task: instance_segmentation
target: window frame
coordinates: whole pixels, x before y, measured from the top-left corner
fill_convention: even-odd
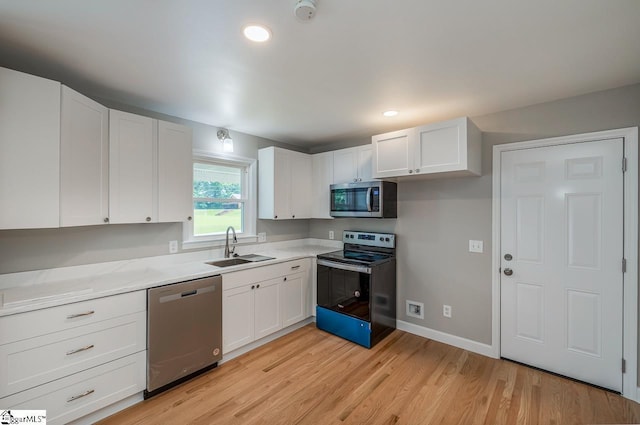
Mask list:
[[[193,171],[193,163],[208,163],[226,166],[241,167],[246,169],[242,184],[244,205],[243,212],[243,232],[236,231],[237,238],[239,242],[257,242],[256,232],[257,210],[257,172],[256,172],[257,160],[256,159],[224,154],[219,154],[203,151],[194,150],[191,165]],[[194,230],[195,214],[193,214],[194,219],[184,223],[183,228],[183,249],[193,249],[197,248],[221,246],[225,244],[226,234],[206,235],[202,235],[198,236],[194,235]],[[194,202],[193,193],[193,174],[192,176],[191,192],[192,206]]]

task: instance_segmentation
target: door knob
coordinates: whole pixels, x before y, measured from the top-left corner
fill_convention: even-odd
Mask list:
[[[504,259],[507,261],[511,261],[513,258],[511,254],[508,253],[504,255]]]
[[[504,274],[507,276],[511,276],[513,274],[513,270],[509,268],[505,268],[504,270]]]

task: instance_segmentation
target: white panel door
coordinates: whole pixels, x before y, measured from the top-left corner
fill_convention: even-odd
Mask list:
[[[372,137],[372,146],[373,150],[372,163],[372,177],[381,178],[409,175],[410,171],[413,172],[414,159],[412,155],[415,133],[413,129],[408,129],[377,135]]]
[[[163,121],[158,121],[158,222],[182,222],[192,218],[193,210],[192,192],[193,194],[192,133],[189,127]]]
[[[373,149],[372,145],[365,145],[357,148],[357,173],[358,181],[368,181],[372,179],[372,161]]]
[[[306,297],[304,272],[284,277],[280,286],[281,306],[283,327],[287,327],[304,319],[306,310],[305,305]]]
[[[357,152],[355,148],[344,149],[333,151],[334,159],[333,180],[334,184],[348,183],[357,181],[357,169],[358,165],[357,160]]]
[[[108,174],[109,158],[108,137],[109,115],[108,108],[63,85],[62,96],[60,158],[60,227],[108,224]]]
[[[622,391],[622,372],[623,276],[622,269],[623,247],[623,177],[621,163],[623,156],[623,139],[617,139],[503,152],[501,158],[501,270],[501,356],[617,391]]]
[[[299,219],[311,217],[311,197],[312,185],[311,181],[312,173],[312,163],[311,156],[307,154],[295,152],[288,152],[290,158],[291,170],[290,182],[291,186],[291,196],[290,200],[291,214],[291,218]]]
[[[256,340],[275,332],[282,328],[282,322],[280,312],[280,284],[281,278],[279,278],[257,283],[254,291],[255,303],[255,320],[254,324],[255,334],[255,340]]]
[[[228,353],[253,341],[254,337],[254,290],[250,284],[242,287],[223,291],[223,354]]]
[[[273,217],[276,219],[291,219],[291,187],[292,159],[288,150],[278,148],[274,148],[274,164],[273,199],[273,207],[274,213]]]
[[[312,218],[327,219],[333,219],[330,215],[330,185],[333,184],[333,152],[325,152],[312,155],[312,169],[313,173],[312,180],[313,189],[311,191],[312,203]]]
[[[59,177],[60,165],[59,160],[60,138],[60,101],[61,85],[57,82],[0,67],[0,229],[54,228],[59,227]]]
[[[109,127],[109,213],[111,223],[140,223],[156,221],[158,217],[154,215],[156,170],[157,138],[155,132],[154,119],[120,111],[110,110]]]

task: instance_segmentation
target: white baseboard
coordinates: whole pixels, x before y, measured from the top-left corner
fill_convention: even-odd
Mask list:
[[[140,392],[129,397],[119,401],[71,422],[67,425],[88,425],[93,424],[133,405],[143,401],[143,392]]]
[[[496,358],[493,347],[489,345],[457,336],[449,334],[400,320],[397,320],[397,329],[416,335],[420,336],[450,345],[492,358]]]

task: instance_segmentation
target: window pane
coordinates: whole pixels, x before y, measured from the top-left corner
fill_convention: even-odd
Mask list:
[[[196,202],[194,204],[194,236],[200,236],[210,234],[221,234],[225,233],[228,226],[233,226],[236,232],[243,232],[243,216],[244,204],[237,202],[224,203],[218,202]]]
[[[194,163],[194,173],[193,196],[195,198],[242,199],[242,189],[241,185],[242,179],[242,168],[215,164]]]

